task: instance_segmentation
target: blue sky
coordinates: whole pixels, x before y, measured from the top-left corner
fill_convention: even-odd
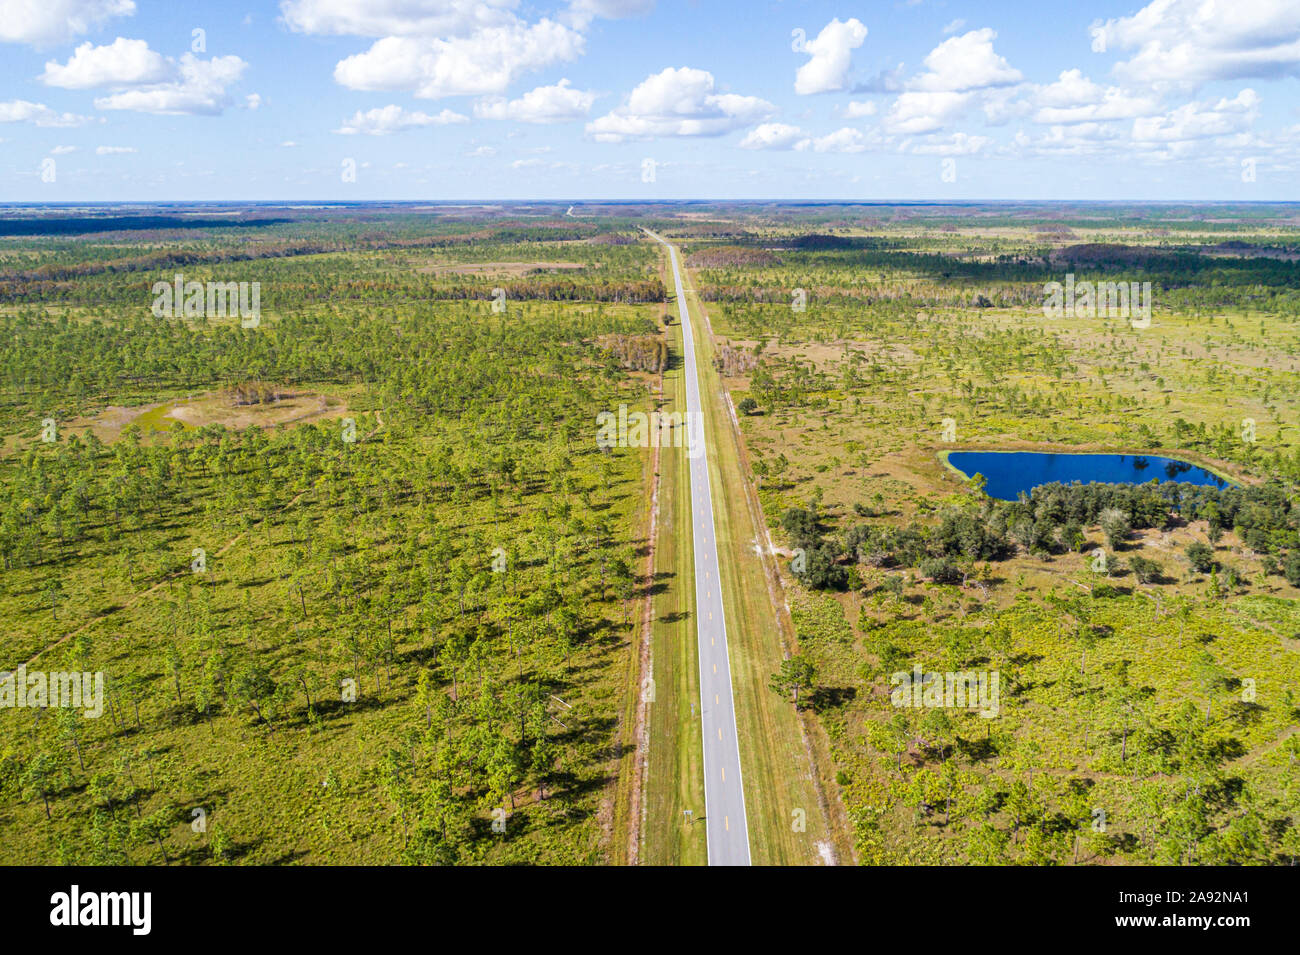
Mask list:
[[[168,4],[159,0],[0,0],[0,201],[355,199],[1171,199],[1292,200],[1300,167],[1300,3],[1290,0],[1164,0],[1049,6],[1040,2],[774,2],[770,0],[578,0],[532,4],[507,0],[292,0]]]

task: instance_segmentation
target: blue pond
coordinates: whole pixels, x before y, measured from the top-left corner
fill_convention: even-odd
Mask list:
[[[1056,482],[1067,484],[1074,482],[1126,483],[1137,484],[1156,480],[1160,482],[1174,481],[1223,488],[1229,484],[1210,472],[1190,463],[1160,456],[1023,452],[953,452],[948,455],[949,462],[968,477],[980,472],[987,480],[986,492],[989,496],[1004,500],[1016,500],[1020,492],[1029,492],[1039,485]]]

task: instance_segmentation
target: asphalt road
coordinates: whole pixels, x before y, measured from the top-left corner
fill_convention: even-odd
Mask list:
[[[679,315],[683,331],[687,389],[687,410],[691,415],[689,464],[694,534],[695,601],[701,694],[699,709],[702,725],[705,792],[704,823],[706,827],[709,865],[747,865],[751,862],[729,661],[726,625],[720,581],[711,490],[709,478],[700,390],[691,325],[675,248],[647,229],[648,235],[668,247],[673,271]]]

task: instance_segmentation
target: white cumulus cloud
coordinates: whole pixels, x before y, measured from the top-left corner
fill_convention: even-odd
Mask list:
[[[88,32],[110,18],[132,15],[135,11],[134,0],[7,0],[0,8],[0,41],[44,46],[66,41]]]
[[[53,60],[46,62],[44,73],[38,78],[47,85],[70,89],[83,89],[108,86],[133,86],[166,82],[175,77],[175,66],[160,54],[150,49],[146,41],[118,37],[112,44],[97,46],[89,42],[80,45],[65,65]]]
[[[931,132],[941,128],[961,115],[974,100],[974,94],[965,92],[933,92],[909,91],[900,95],[891,107],[885,122],[890,131],[905,134],[917,134]]]
[[[844,90],[847,84],[853,50],[861,46],[868,33],[867,27],[854,17],[843,23],[836,17],[823,28],[816,38],[806,41],[803,49],[811,58],[796,71],[795,92],[804,95]]]
[[[1034,122],[1051,125],[1114,120],[1126,120],[1154,113],[1158,108],[1158,101],[1150,95],[1136,94],[1119,87],[1099,85],[1083,75],[1078,68],[1062,72],[1054,83],[1038,88],[1035,98],[1036,110],[1034,114]]]
[[[994,100],[998,91],[1021,82],[1024,76],[993,49],[996,33],[987,27],[947,39],[934,48],[923,61],[926,70],[906,82],[905,89],[891,106],[883,124],[889,132],[909,135],[933,132],[949,124],[969,108],[982,101],[992,103],[991,119],[1000,119],[998,105]]]
[[[770,149],[777,150],[794,148],[796,144],[806,138],[806,134],[797,126],[779,123],[763,123],[751,130],[738,144],[744,149]]]
[[[1137,51],[1130,59],[1115,65],[1116,75],[1131,82],[1196,84],[1214,80],[1300,76],[1300,4],[1290,0],[1155,0],[1131,16],[1095,23],[1093,29],[1106,48],[1131,49]]]
[[[36,103],[24,100],[12,100],[0,103],[0,123],[17,122],[29,122],[41,127],[70,127],[83,125],[92,121],[91,117],[81,116],[70,113],[61,113],[44,104]]]
[[[95,107],[105,110],[126,110],[168,115],[187,114],[218,115],[232,103],[226,89],[239,80],[248,64],[238,56],[230,55],[202,60],[187,52],[176,61],[176,78],[169,82],[144,85],[118,91],[95,99]]]
[[[562,79],[555,85],[538,87],[511,101],[501,97],[483,100],[475,105],[474,112],[477,117],[498,120],[512,120],[530,123],[558,123],[582,119],[588,114],[597,96],[596,92],[579,90],[571,87],[568,79]]]
[[[1259,115],[1260,97],[1253,89],[1245,89],[1232,99],[1222,98],[1215,102],[1191,102],[1176,108],[1166,114],[1134,120],[1133,139],[1139,143],[1175,143],[1228,135],[1247,130]]]
[[[364,111],[359,111],[334,132],[346,135],[364,134],[369,135],[387,135],[407,129],[469,122],[467,117],[446,108],[436,115],[415,111],[407,111],[396,104]]]
[[[984,28],[947,39],[929,53],[923,61],[928,70],[908,84],[909,88],[934,92],[957,92],[991,88],[1018,83],[1023,75],[993,50],[993,44],[996,34],[991,28]]]
[[[707,71],[684,67],[678,69],[668,68],[645,79],[628,95],[627,103],[586,125],[587,133],[599,141],[610,142],[666,136],[684,137],[721,135],[734,130],[750,126],[770,117],[775,111],[773,104],[757,97],[716,93],[714,77]]]
[[[845,127],[821,137],[805,140],[797,144],[795,148],[804,151],[810,150],[821,153],[857,153],[865,151],[869,144],[867,138],[860,130],[849,127]]]
[[[486,28],[464,37],[438,38],[391,36],[376,41],[367,51],[345,58],[337,64],[333,75],[338,83],[351,89],[373,91],[410,91],[422,99],[459,95],[501,95],[520,74],[574,59],[584,51],[583,35],[547,18],[531,25],[518,21],[505,25]]]
[[[291,30],[300,33],[373,37],[400,36],[466,36],[482,28],[508,25],[516,20],[510,10],[517,5],[517,0],[287,0],[280,4],[282,19]]]

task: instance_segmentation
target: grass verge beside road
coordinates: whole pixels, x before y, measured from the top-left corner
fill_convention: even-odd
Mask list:
[[[761,555],[756,548],[767,538],[754,520],[746,501],[748,492],[723,386],[713,364],[714,348],[705,311],[694,292],[689,269],[683,275],[694,331],[709,438],[710,478],[713,486],[719,559],[726,562],[723,578],[733,681],[752,857],[755,864],[820,864],[831,858],[845,859],[846,839],[833,836],[816,779],[816,770],[795,709],[768,687],[784,656],[778,613],[771,597]]]
[[[649,750],[646,773],[640,862],[651,865],[707,865],[701,735],[698,709],[699,681],[695,628],[693,542],[688,462],[685,448],[660,449],[659,523],[657,532],[655,576],[652,585],[651,672],[653,699],[649,706]],[[681,326],[673,325],[673,363],[664,375],[662,412],[685,411],[685,369],[682,361]],[[683,811],[693,813],[689,823]]]

